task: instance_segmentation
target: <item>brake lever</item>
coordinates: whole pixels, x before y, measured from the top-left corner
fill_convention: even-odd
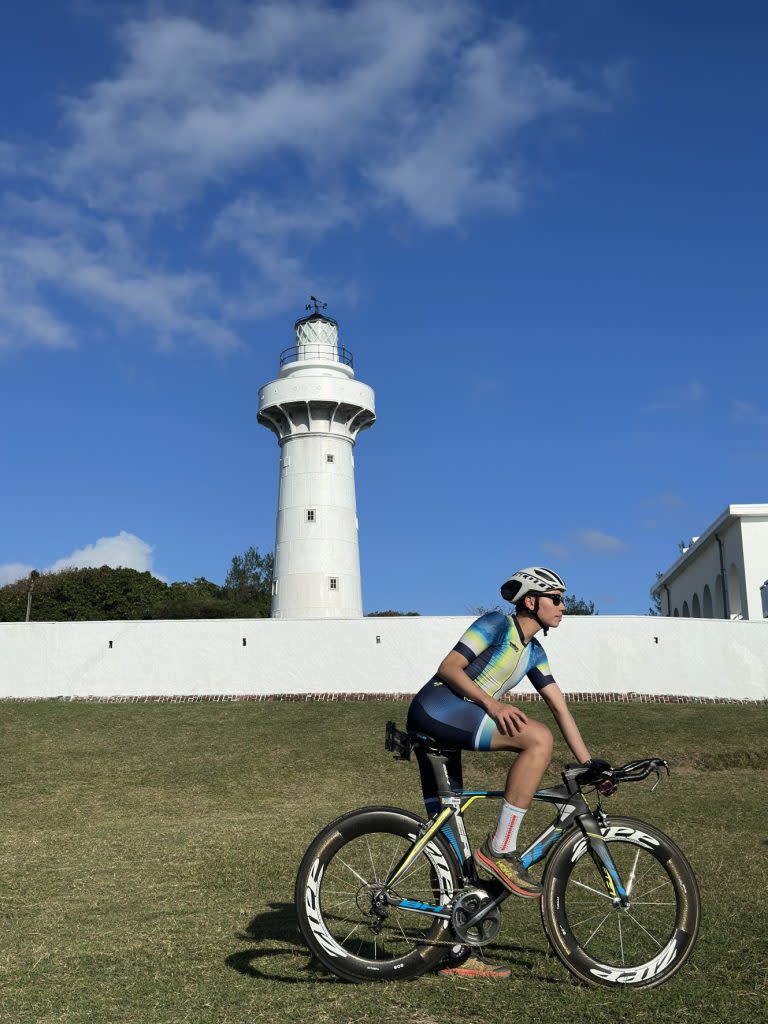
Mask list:
[[[653,766],[657,776],[657,780],[650,792],[653,793],[660,783],[662,778],[662,765],[666,770],[668,778],[670,775],[670,771],[668,763],[666,760],[658,760],[656,764]]]

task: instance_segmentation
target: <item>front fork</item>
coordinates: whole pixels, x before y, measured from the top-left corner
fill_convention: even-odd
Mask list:
[[[607,891],[617,906],[628,907],[630,902],[629,897],[600,829],[607,824],[607,817],[599,807],[596,816],[590,812],[586,814],[580,814],[577,820],[578,825],[585,837],[590,856],[595,864]]]

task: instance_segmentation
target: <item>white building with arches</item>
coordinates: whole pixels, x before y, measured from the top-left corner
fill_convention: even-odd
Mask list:
[[[757,620],[768,618],[768,504],[730,505],[700,536],[694,537],[675,563],[661,575],[653,588],[653,593],[660,597],[662,614],[679,617]]]

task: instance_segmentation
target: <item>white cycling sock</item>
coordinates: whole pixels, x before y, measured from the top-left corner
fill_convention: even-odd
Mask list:
[[[500,813],[496,830],[491,839],[490,843],[492,851],[496,853],[510,853],[516,849],[517,837],[521,822],[527,810],[511,804],[504,800]]]

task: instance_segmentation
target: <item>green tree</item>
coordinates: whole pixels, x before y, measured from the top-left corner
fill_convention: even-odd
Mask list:
[[[595,615],[599,614],[595,606],[594,601],[589,601],[579,598],[572,594],[566,594],[565,599],[565,606],[566,614],[571,615]]]
[[[366,613],[366,617],[408,617],[419,616],[420,612],[412,611],[404,612],[392,610],[387,610],[383,611],[377,611]]]
[[[571,594],[566,594],[564,601],[566,614],[571,615],[596,615],[600,612],[596,609],[594,601],[588,601]],[[499,605],[488,608],[477,608],[473,609],[473,613],[480,615],[488,611],[504,611]]]
[[[31,619],[35,621],[61,621],[253,618],[269,617],[270,602],[272,555],[260,556],[255,549],[250,549],[239,561],[239,569],[244,571],[237,586],[221,586],[200,576],[191,582],[166,583],[147,572],[104,566],[97,568],[69,569],[41,574],[35,579]],[[24,621],[32,581],[28,578],[0,588],[0,621]]]
[[[654,593],[652,588],[649,593],[651,601],[651,605],[649,606],[648,613],[651,616],[662,616],[662,605],[660,593]],[[656,571],[656,580],[658,581],[663,574],[661,571]]]
[[[35,580],[31,616],[32,621],[75,621],[152,618],[152,609],[165,595],[168,585],[147,572],[141,573],[131,569],[103,566],[99,568],[65,569],[59,572],[41,573]],[[30,580],[24,579],[0,589],[0,621],[23,621],[25,617]]]
[[[248,592],[251,596],[262,595],[270,595],[274,568],[274,558],[271,552],[261,556],[257,548],[250,546],[241,557],[237,555],[232,558],[231,565],[226,577],[224,585],[226,589],[242,595]]]

